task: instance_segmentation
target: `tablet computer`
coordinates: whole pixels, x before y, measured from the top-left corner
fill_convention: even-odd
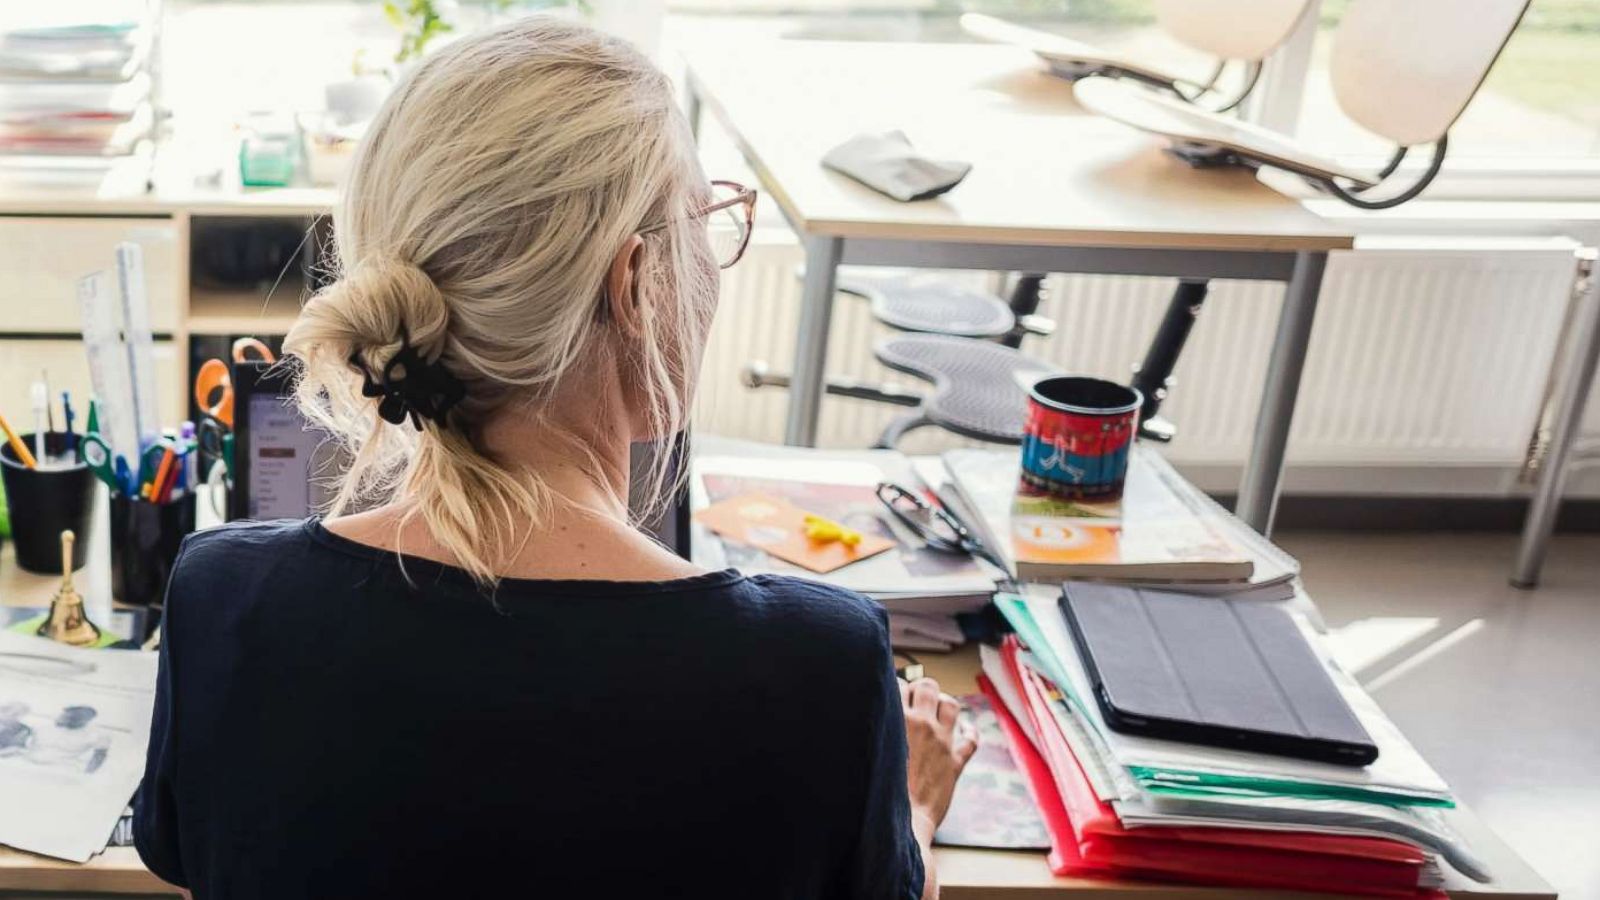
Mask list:
[[[1378,749],[1334,682],[1328,670],[1288,611],[1271,602],[1184,594],[1103,584],[1071,583],[1064,586],[1060,605],[1107,726],[1119,732],[1353,766],[1367,765],[1378,758]]]

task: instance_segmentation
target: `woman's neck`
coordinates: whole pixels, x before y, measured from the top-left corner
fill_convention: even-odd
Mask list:
[[[554,496],[548,520],[518,536],[517,549],[496,573],[504,576],[648,581],[682,577],[703,571],[659,546],[628,524],[629,452],[634,429],[617,385],[603,383],[569,395],[572,399],[551,404],[541,419],[511,407],[484,424],[478,437],[479,449],[505,468],[524,468],[537,474]],[[359,514],[338,517],[324,524],[333,532],[361,543],[452,564],[456,562],[428,532],[420,517],[407,517],[404,502]]]
[[[629,466],[630,431],[626,422],[612,421],[602,406],[591,411],[591,421],[585,422],[555,418],[537,419],[511,411],[485,424],[479,437],[480,447],[487,456],[509,469],[522,469],[537,473],[539,480],[549,488],[558,507],[584,511],[618,520],[626,520],[630,471]]]

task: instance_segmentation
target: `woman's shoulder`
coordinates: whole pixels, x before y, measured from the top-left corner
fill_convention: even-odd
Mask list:
[[[835,640],[852,639],[867,648],[887,648],[889,635],[886,612],[878,603],[854,591],[798,577],[765,574],[750,576],[745,580],[766,612],[784,628],[794,630],[802,638],[822,635]]]
[[[184,539],[179,557],[179,567],[187,574],[195,574],[197,569],[218,568],[222,575],[253,559],[275,561],[304,548],[311,540],[308,530],[308,520],[277,520],[273,521],[235,521],[192,533]]]

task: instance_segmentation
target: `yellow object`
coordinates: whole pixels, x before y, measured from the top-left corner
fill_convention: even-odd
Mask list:
[[[5,436],[21,463],[30,469],[37,469],[38,465],[34,456],[24,443],[13,430],[4,417],[0,415],[0,430],[3,430]]]
[[[807,538],[821,543],[839,542],[851,548],[861,543],[862,537],[861,533],[826,518],[808,513],[804,518],[804,528]]]

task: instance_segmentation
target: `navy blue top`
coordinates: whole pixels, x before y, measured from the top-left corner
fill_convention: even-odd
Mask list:
[[[394,554],[341,538],[312,521],[230,525],[193,535],[184,544],[169,588],[151,744],[134,820],[137,849],[152,872],[202,898],[627,896],[911,898],[920,896],[924,875],[908,809],[904,728],[884,612],[856,594],[801,580],[723,572],[655,583],[506,579],[490,601],[461,570],[410,557],[401,564]]]

